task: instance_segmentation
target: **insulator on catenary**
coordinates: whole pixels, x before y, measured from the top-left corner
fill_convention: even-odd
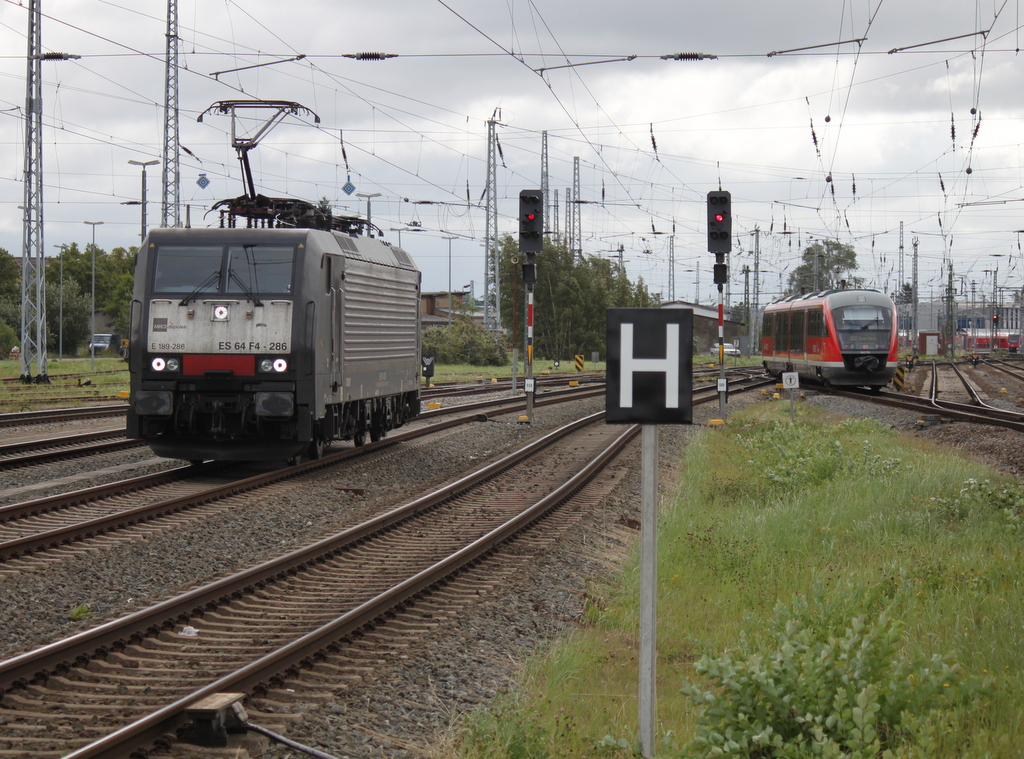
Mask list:
[[[660,56],[660,60],[694,60],[717,59],[716,55],[700,53],[675,53],[677,54],[672,54]]]
[[[379,52],[359,52],[361,53],[349,54],[344,54],[343,57],[359,60],[383,60],[399,56],[396,54],[390,54]]]

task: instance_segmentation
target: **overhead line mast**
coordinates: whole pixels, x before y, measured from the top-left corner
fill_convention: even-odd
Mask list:
[[[29,0],[29,11],[25,116],[26,124],[24,178],[21,326],[21,383],[48,383],[47,368],[45,323],[45,283],[44,272],[42,156],[41,18],[40,0]],[[33,362],[36,368],[36,377],[32,377]]]
[[[499,256],[498,250],[496,166],[497,153],[496,120],[492,117],[487,123],[487,174],[485,192],[486,219],[485,250],[484,319],[484,328],[490,331],[498,331],[501,325],[500,312]]]
[[[48,60],[63,60],[76,59],[81,56],[63,53],[43,53],[41,43],[41,0],[29,0],[25,121],[25,146],[23,188],[23,245],[22,250],[20,378],[23,383],[48,384],[46,342],[45,277],[45,251],[43,239],[43,205],[42,74],[42,62]],[[36,376],[31,375],[34,363]]]
[[[165,81],[164,130],[162,172],[162,206],[161,227],[180,227],[180,161],[178,89],[178,21],[177,0],[168,0],[167,9]]]

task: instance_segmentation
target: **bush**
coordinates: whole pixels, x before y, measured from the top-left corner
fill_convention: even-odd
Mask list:
[[[502,366],[509,361],[500,335],[490,333],[466,316],[456,316],[450,327],[436,327],[425,330],[422,342],[422,352],[424,356],[432,356],[440,364],[467,364],[475,366]]]
[[[928,757],[950,718],[947,710],[968,704],[985,689],[975,678],[967,678],[949,657],[901,657],[901,626],[881,612],[873,619],[856,616],[841,633],[815,628],[806,600],[798,599],[790,607],[780,603],[776,608],[772,634],[778,646],[772,651],[759,651],[744,637],[736,654],[702,658],[695,667],[698,674],[710,679],[715,687],[708,692],[686,681],[681,691],[702,708],[696,737],[686,748],[690,757],[733,756],[774,758],[835,757],[866,759],[891,756]]]
[[[7,357],[11,350],[15,345],[19,345],[20,339],[15,329],[10,326],[6,322],[0,321],[0,355]]]

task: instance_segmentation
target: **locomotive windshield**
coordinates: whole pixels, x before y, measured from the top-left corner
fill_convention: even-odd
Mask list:
[[[883,350],[888,351],[892,326],[892,310],[881,306],[859,304],[833,309],[833,316],[842,350]]]
[[[292,292],[292,274],[295,252],[293,246],[243,245],[159,245],[155,254],[153,291],[159,293],[183,293],[274,294],[287,294]]]

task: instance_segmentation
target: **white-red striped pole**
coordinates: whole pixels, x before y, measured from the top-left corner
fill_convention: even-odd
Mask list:
[[[719,387],[720,415],[723,422],[726,420],[726,401],[727,393],[724,388],[725,384],[724,339],[724,291],[723,284],[718,284],[718,322],[719,354],[720,374]]]
[[[533,421],[534,387],[532,370],[533,358],[533,320],[534,316],[533,285],[527,283],[526,288],[527,313],[526,336],[526,354],[524,358],[526,399],[527,403],[526,413],[529,423]]]

